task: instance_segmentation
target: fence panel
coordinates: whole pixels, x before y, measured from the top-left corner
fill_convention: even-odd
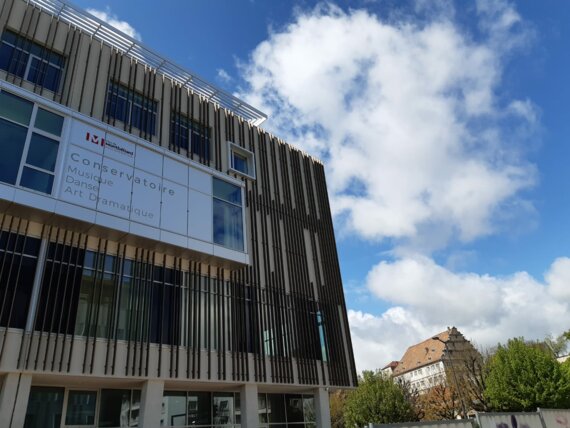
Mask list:
[[[480,428],[544,428],[540,415],[537,413],[514,413],[477,413],[477,418]]]
[[[570,409],[539,409],[539,414],[541,415],[545,428],[570,428]]]

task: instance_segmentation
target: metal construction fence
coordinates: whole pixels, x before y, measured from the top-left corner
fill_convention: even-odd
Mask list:
[[[369,428],[570,428],[570,409],[538,409],[537,412],[507,412],[501,413],[495,412],[491,413],[481,412],[476,412],[476,419],[463,419],[439,421],[413,422],[389,424],[369,424]]]

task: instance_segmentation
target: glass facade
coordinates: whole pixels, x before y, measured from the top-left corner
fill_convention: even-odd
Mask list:
[[[25,421],[25,428],[95,427],[100,428],[138,427],[141,407],[141,389],[106,389],[92,390],[70,389],[55,387],[31,386]],[[240,392],[177,391],[165,390],[163,394],[160,418],[160,427],[170,428],[181,427],[199,427],[203,428],[230,427],[241,427]],[[286,427],[313,428],[316,424],[314,396],[307,394],[291,394],[259,393],[258,400],[259,427],[269,428]]]
[[[316,421],[314,402],[314,398],[312,395],[300,394],[267,394],[263,393],[258,395],[259,427],[315,427]]]
[[[60,428],[61,423],[64,397],[64,388],[48,387],[32,386],[30,392],[24,426],[24,428]]]
[[[68,392],[66,416],[65,421],[65,425],[86,426],[95,426],[97,391],[84,391],[72,390]]]
[[[161,419],[161,426],[164,427],[204,427],[239,426],[241,418],[240,413],[240,406],[239,393],[227,392],[222,393],[200,392],[195,392],[165,391],[163,398],[163,413]]]
[[[0,46],[0,69],[54,92],[58,92],[64,68],[65,60],[63,56],[37,44],[11,31],[6,30],[2,35]]]
[[[51,194],[54,180],[54,173],[58,156],[59,146],[63,123],[63,117],[41,108],[26,100],[3,90],[0,94],[0,150],[3,154],[0,160],[0,181],[10,184],[16,184],[42,193]]]
[[[232,152],[232,168],[247,175],[249,174],[248,161],[248,159],[244,156],[236,152]]]
[[[40,244],[39,239],[5,230],[1,230],[0,235],[0,326],[24,329],[30,303]]]
[[[240,187],[219,179],[213,177],[213,193],[214,197],[213,204],[213,234],[215,243],[234,250],[243,251],[244,247],[242,203],[242,192]]]
[[[117,389],[103,389],[100,393],[100,404],[98,424],[97,426],[102,428],[133,427],[138,426],[139,415],[140,411],[140,400],[141,390]]]

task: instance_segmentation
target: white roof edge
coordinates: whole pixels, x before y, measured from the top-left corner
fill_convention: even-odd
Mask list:
[[[129,56],[151,67],[187,88],[241,117],[255,126],[261,125],[267,118],[266,114],[229,93],[209,83],[194,72],[184,68],[147,47],[140,42],[80,8],[64,0],[25,0],[30,4],[34,5],[49,14],[80,29],[85,33],[107,44]]]

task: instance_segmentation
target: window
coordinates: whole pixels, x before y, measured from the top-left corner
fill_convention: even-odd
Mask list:
[[[0,47],[0,68],[10,73],[54,92],[58,92],[64,67],[65,60],[63,56],[54,52],[11,31],[5,31],[2,36]]]
[[[68,392],[67,406],[65,422],[66,425],[84,425],[93,426],[95,423],[95,416],[97,396],[97,391],[78,391],[72,390]]]
[[[243,251],[244,249],[242,199],[242,191],[240,187],[214,177],[213,182],[213,192],[214,196],[213,203],[213,215],[214,243],[234,250]]]
[[[12,185],[16,184],[42,193],[51,194],[54,180],[54,174],[58,153],[60,136],[62,131],[64,118],[8,92],[2,91],[0,95],[0,151],[2,155],[0,159],[0,181]]]
[[[158,103],[155,101],[137,93],[134,90],[115,82],[110,82],[108,88],[106,107],[106,113],[109,118],[115,119],[140,130],[149,135],[156,135],[157,108]]]
[[[317,323],[319,332],[319,336],[321,351],[321,357],[323,362],[328,362],[328,357],[326,345],[325,334],[325,327],[323,317],[321,311],[317,311]]]
[[[35,329],[39,331],[48,331],[65,334],[73,333],[82,274],[82,265],[85,251],[79,248],[50,241],[48,248],[47,256],[42,277],[36,316]]]
[[[240,410],[239,393],[228,392],[224,393],[165,391],[162,404],[163,409],[161,426],[168,427],[211,426],[231,426],[235,424],[239,425],[240,421]]]
[[[64,395],[64,388],[31,386],[24,425],[27,428],[59,428],[61,423]]]
[[[171,115],[170,132],[170,144],[173,149],[184,149],[192,159],[197,158],[202,164],[209,164],[210,158],[210,128],[176,112]]]
[[[314,399],[313,395],[299,394],[270,394],[260,393],[258,397],[259,426],[264,427],[313,427],[316,421]]]
[[[253,153],[231,142],[228,142],[228,147],[230,159],[229,158],[230,167],[230,171],[241,175],[250,178],[255,179],[255,168],[254,157]]]
[[[99,420],[98,427],[133,427],[138,426],[139,413],[140,409],[140,402],[141,390],[101,389],[101,399],[99,413]]]
[[[0,326],[24,329],[25,328],[33,285],[41,239],[26,236],[8,231],[0,231],[0,262],[3,267],[0,273]]]
[[[87,251],[85,255],[84,268],[82,274],[82,280],[81,284],[75,329],[75,334],[85,336],[92,336],[108,338],[111,333],[110,326],[110,320],[114,307],[114,298],[117,264],[117,257],[110,255],[104,255]]]

